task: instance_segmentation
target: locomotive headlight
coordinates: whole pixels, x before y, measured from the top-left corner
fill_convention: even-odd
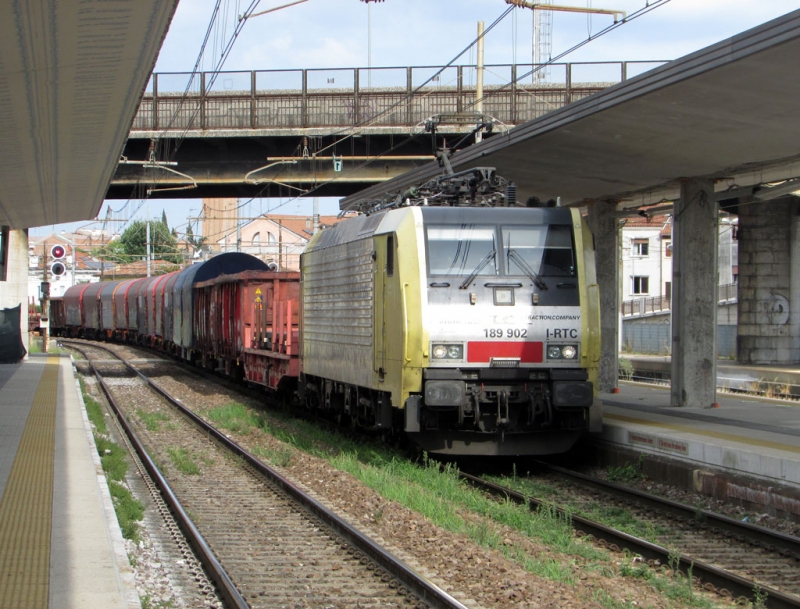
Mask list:
[[[573,360],[577,358],[578,350],[578,345],[572,344],[566,345],[549,345],[547,348],[547,358],[550,360]]]
[[[577,353],[577,348],[573,345],[565,345],[562,349],[562,354],[563,358],[568,359],[574,359]]]
[[[436,343],[431,346],[432,359],[437,360],[463,360],[464,349],[463,344],[459,343]]]

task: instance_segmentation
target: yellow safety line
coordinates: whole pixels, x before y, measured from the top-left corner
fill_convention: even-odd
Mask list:
[[[733,441],[741,443],[791,452],[800,454],[800,447],[764,440],[709,430],[701,430],[685,426],[660,422],[650,421],[622,415],[604,413],[602,418],[663,428],[696,435],[713,437],[717,439]]]
[[[37,389],[0,505],[0,609],[47,609],[49,598],[49,579],[54,469],[55,423],[59,367],[59,358],[48,356],[45,368]]]

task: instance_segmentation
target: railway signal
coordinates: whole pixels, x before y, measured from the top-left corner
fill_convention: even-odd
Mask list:
[[[66,271],[66,267],[64,259],[66,255],[66,248],[62,245],[58,244],[53,246],[50,251],[50,255],[54,260],[50,267],[50,273],[54,276],[59,277],[65,274]]]

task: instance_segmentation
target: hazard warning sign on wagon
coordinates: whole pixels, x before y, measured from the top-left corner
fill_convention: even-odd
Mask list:
[[[256,303],[261,303],[262,301],[262,290],[258,287],[255,292],[256,297],[255,300]]]

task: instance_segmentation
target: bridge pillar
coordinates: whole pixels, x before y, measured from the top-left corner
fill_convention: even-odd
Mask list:
[[[673,234],[672,333],[671,369],[671,406],[710,407],[716,402],[716,348],[718,293],[718,205],[715,199],[713,179],[689,179],[682,183],[680,200],[675,202]]]
[[[800,198],[789,196],[750,205],[740,205],[738,238],[739,252],[738,323],[737,357],[740,364],[787,364],[800,362]]]
[[[600,294],[601,340],[601,357],[598,374],[599,390],[603,392],[609,392],[618,385],[619,367],[620,287],[619,276],[620,229],[614,204],[598,201],[588,207],[588,220],[595,238],[596,274]]]

